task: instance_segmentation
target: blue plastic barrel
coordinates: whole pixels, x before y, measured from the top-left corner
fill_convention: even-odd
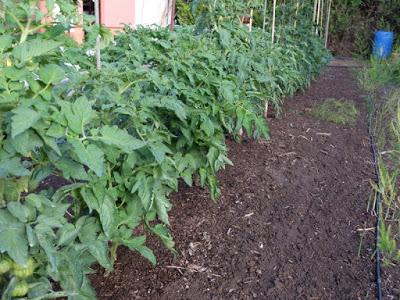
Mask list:
[[[374,41],[373,54],[379,58],[386,58],[391,55],[392,51],[392,46],[394,38],[394,34],[393,32],[381,31],[377,31],[376,33],[375,31]]]

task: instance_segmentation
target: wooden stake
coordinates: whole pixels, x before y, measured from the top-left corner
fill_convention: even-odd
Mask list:
[[[274,44],[275,38],[275,27],[276,11],[276,0],[273,0],[273,10],[272,27],[272,44]]]
[[[172,14],[170,22],[170,31],[174,31],[175,23],[176,6],[176,0],[172,0],[172,5],[171,10]]]
[[[314,4],[313,17],[313,22],[315,25],[316,19],[317,4],[317,2],[319,0],[314,0]]]
[[[321,5],[321,0],[318,0],[317,16],[316,17],[316,29],[315,33],[318,34],[319,24],[320,17]]]
[[[250,13],[249,28],[249,32],[253,31],[252,30],[253,20],[253,10],[252,8]]]
[[[324,14],[325,4],[324,0],[320,0],[322,1],[321,5],[320,20],[320,26],[323,27],[323,18]],[[323,31],[322,33],[322,28],[320,33],[322,36]]]
[[[332,0],[329,0],[328,10],[326,23],[325,34],[325,46],[327,49],[328,43],[329,32],[330,20],[331,8],[332,4]]]
[[[268,117],[268,108],[269,104],[268,101],[265,101],[265,107],[264,116],[266,120]]]
[[[299,0],[297,0],[296,3],[296,8],[295,17],[294,28],[298,27],[297,26],[297,19],[299,8]]]
[[[264,2],[263,13],[263,31],[265,31],[266,23],[266,17],[267,1],[269,0],[265,0]]]
[[[101,40],[100,39],[100,35],[97,35],[96,40],[96,66],[99,71],[101,68],[101,55],[100,44]],[[96,25],[99,26],[100,26],[100,15],[99,4],[99,0],[94,0],[95,4],[95,11]]]

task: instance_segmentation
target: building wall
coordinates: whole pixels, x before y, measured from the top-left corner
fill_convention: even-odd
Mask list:
[[[148,26],[152,25],[167,26],[170,24],[172,16],[172,0],[100,0],[100,9],[101,23],[115,32],[119,31],[126,25],[134,27],[139,25]],[[82,43],[84,39],[84,32],[81,23],[72,28],[69,33],[77,42]],[[47,15],[43,18],[43,22],[52,22],[51,17],[45,6],[45,0],[39,0],[39,8]],[[79,13],[83,12],[83,0],[77,0],[77,9]]]
[[[101,0],[101,23],[113,30],[118,30],[124,27],[124,24],[131,26],[136,26],[140,25],[147,26],[152,25],[167,26],[170,22],[172,13],[171,0]]]
[[[100,5],[100,9],[101,23],[105,26],[113,30],[117,30],[123,28],[125,24],[131,26],[135,25],[135,0],[101,0]],[[149,1],[154,1],[152,0],[146,0]]]
[[[136,8],[135,17],[136,20],[135,25],[141,25],[145,26],[152,25],[166,26],[170,23],[171,15],[171,5],[172,1],[168,0],[135,0],[135,4]]]

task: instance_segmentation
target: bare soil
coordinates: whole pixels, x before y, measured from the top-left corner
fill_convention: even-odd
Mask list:
[[[155,239],[150,239],[149,244],[156,252],[159,264],[154,268],[136,253],[120,248],[114,272],[106,277],[101,267],[91,278],[99,299],[375,299],[374,218],[366,209],[371,190],[369,181],[373,178],[372,161],[368,143],[366,111],[362,95],[357,87],[352,69],[330,67],[305,92],[301,92],[285,102],[284,115],[280,118],[270,120],[271,141],[256,141],[246,140],[239,144],[228,141],[230,158],[235,164],[218,174],[223,195],[217,203],[212,202],[207,191],[198,187],[190,188],[182,185],[179,192],[172,196],[174,206],[171,215],[171,227],[179,254],[176,258]],[[340,126],[313,119],[309,113],[312,106],[325,98],[343,98],[354,100],[361,113],[355,127]]]

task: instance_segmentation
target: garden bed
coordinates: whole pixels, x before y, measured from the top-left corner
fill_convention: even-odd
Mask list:
[[[229,153],[234,165],[219,174],[222,193],[221,199],[213,205],[207,191],[198,187],[190,188],[182,186],[179,192],[172,196],[174,208],[170,217],[172,231],[179,255],[174,257],[155,239],[149,240],[159,260],[155,269],[137,253],[121,247],[113,274],[106,276],[100,267],[91,279],[99,299],[278,299],[371,299],[375,296],[374,255],[375,243],[373,230],[364,230],[374,228],[374,219],[367,211],[367,202],[371,192],[369,181],[373,178],[372,161],[368,143],[366,109],[361,95],[351,70],[346,68],[328,68],[307,91],[287,100],[282,118],[270,120],[272,142],[244,140],[242,144],[229,143]],[[327,98],[344,98],[355,101],[360,112],[356,127],[347,127],[316,120],[309,113],[314,104]]]

